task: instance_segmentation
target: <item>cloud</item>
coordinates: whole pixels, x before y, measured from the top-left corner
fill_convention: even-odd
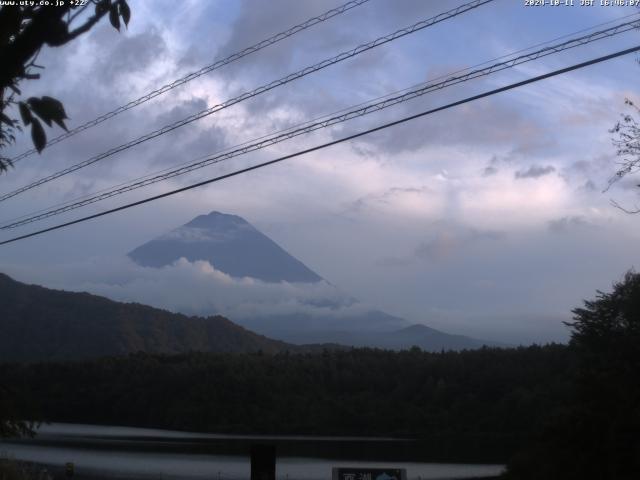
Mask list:
[[[414,23],[419,19],[427,18],[446,9],[446,6],[418,0],[405,0],[388,4],[383,2],[376,5],[365,5],[351,10],[341,15],[312,27],[307,31],[279,43],[276,48],[264,49],[258,56],[252,57],[252,62],[247,66],[250,72],[284,73],[283,69],[290,68],[302,59],[319,61],[329,55],[337,53]],[[335,7],[340,3],[307,2],[294,0],[273,0],[269,2],[268,15],[251,0],[243,0],[237,3],[238,12],[231,27],[231,34],[228,39],[219,49],[226,53],[235,52]],[[371,65],[362,65],[370,71]]]
[[[554,172],[556,170],[555,167],[549,165],[544,167],[535,165],[526,170],[516,171],[514,175],[515,179],[521,179],[532,178],[536,179]]]
[[[127,259],[118,257],[93,259],[89,261],[59,266],[42,271],[17,267],[8,267],[4,269],[18,279],[26,277],[32,282],[42,283],[51,288],[88,292],[122,302],[135,302],[190,315],[206,315],[221,314],[241,323],[246,319],[274,316],[303,315],[319,318],[339,320],[363,314],[371,309],[324,281],[309,283],[270,283],[248,277],[235,279],[205,261],[190,262],[183,258],[168,266],[161,268],[142,267]]]
[[[635,97],[626,75],[634,60],[622,59],[432,115],[368,137],[184,194],[0,249],[0,264],[40,264],[32,279],[48,277],[44,284],[93,288],[131,298],[194,310],[226,308],[226,294],[244,308],[286,312],[308,309],[322,312],[322,297],[295,286],[248,285],[206,272],[207,266],[177,265],[166,270],[145,272],[114,261],[121,274],[105,262],[87,263],[83,273],[64,280],[72,269],[47,265],[50,261],[71,262],[97,255],[119,255],[203,212],[215,209],[242,214],[325,277],[390,312],[420,321],[435,306],[466,309],[471,318],[508,309],[515,314],[541,309],[565,312],[627,267],[637,248],[637,217],[628,216],[608,205],[609,195],[630,208],[638,198],[637,178],[619,184],[607,195],[600,194],[616,167],[610,132],[626,96]],[[504,7],[506,20],[497,29],[493,8],[484,7],[256,97],[4,203],[3,218],[15,217],[74,196],[108,187],[261,135],[380,96],[527,46],[527,38],[556,36],[560,23],[575,30],[613,12],[604,7],[580,12],[556,12],[563,21],[543,23],[515,3]],[[175,79],[342,3],[275,0],[265,10],[250,0],[218,2],[156,0],[138,2],[129,29],[118,33],[105,21],[66,47],[44,49],[37,62],[45,66],[40,81],[23,82],[23,97],[51,95],[64,102],[72,128]],[[454,2],[370,2],[187,84],[20,163],[2,179],[4,192],[14,189],[192,113],[384,34],[455,6]],[[269,159],[509,83],[589,54],[574,50],[561,57],[460,84],[396,107],[248,155],[247,163]],[[243,157],[86,208],[86,215],[245,166]],[[28,131],[9,155],[32,147]],[[510,328],[507,321],[493,332],[478,335],[490,338]],[[195,286],[201,276],[218,294]],[[550,165],[557,170],[538,177],[530,175]],[[602,225],[611,217],[606,229],[585,227],[584,222]],[[476,31],[488,32],[484,42],[475,42]],[[629,37],[609,39],[622,48]],[[194,292],[173,290],[182,282]],[[253,292],[243,304],[240,292]],[[274,299],[291,294],[291,303]],[[78,218],[83,209],[62,219]],[[491,233],[505,232],[504,242]]]
[[[396,257],[390,256],[388,257],[384,257],[376,260],[375,265],[383,267],[402,267],[406,266],[411,265],[411,258],[407,257],[404,258],[400,257]]]
[[[114,42],[113,34],[107,26],[102,26],[92,38],[101,49],[110,44],[114,46],[107,53],[103,52],[96,64],[96,78],[108,85],[118,77],[130,75],[145,71],[152,63],[160,60],[163,55],[167,53],[167,46],[161,32],[155,28],[133,35],[118,35]]]
[[[309,2],[290,2],[279,0],[275,0],[269,3],[269,15],[265,16],[264,11],[250,1],[245,0],[239,3],[239,12],[233,23],[230,37],[219,49],[226,54],[239,51],[319,13],[319,5]],[[289,41],[279,43],[278,48],[270,48],[263,50],[260,54],[253,57],[249,69],[266,71],[270,74],[276,70],[289,67],[296,47],[296,42]]]
[[[447,145],[468,146],[481,146],[492,145],[494,149],[498,146],[508,146],[513,149],[530,152],[535,149],[531,139],[545,137],[542,127],[510,103],[498,98],[490,98],[440,112],[410,122],[375,134],[359,141],[376,147],[381,152],[392,154],[415,151],[428,147]],[[438,91],[437,101],[428,95],[421,99],[414,100],[390,109],[392,118],[402,118],[430,108],[461,99],[468,87],[464,87],[462,94],[458,89]],[[376,118],[371,121],[372,126],[381,122]]]
[[[490,176],[495,174],[498,173],[498,169],[496,167],[492,166],[487,166],[483,171],[483,176]]]
[[[443,222],[436,222],[432,227],[433,232],[431,236],[417,245],[411,255],[404,257],[384,257],[376,262],[378,266],[389,267],[401,267],[414,264],[418,261],[440,261],[453,256],[462,251],[467,249],[480,242],[491,241],[498,241],[507,237],[505,232],[494,230],[481,230],[470,227]]]
[[[493,154],[487,166],[483,169],[482,174],[483,177],[487,177],[495,175],[500,172],[500,167],[505,166],[511,163],[514,159],[513,157],[515,156],[514,152],[511,152],[507,155],[501,155]]]
[[[595,183],[590,179],[587,179],[579,188],[580,191],[589,192],[596,192],[598,189]]]
[[[550,232],[557,233],[564,233],[571,231],[575,229],[594,228],[594,225],[588,221],[586,217],[581,215],[574,216],[566,216],[558,219],[552,220],[548,222],[548,228]]]
[[[480,241],[490,240],[495,241],[503,239],[506,236],[504,232],[488,230],[479,230],[472,228],[458,228],[445,227],[436,233],[428,240],[417,246],[414,253],[415,257],[424,259],[433,260],[443,259],[452,255],[462,248]]]
[[[193,96],[189,99],[179,102],[171,108],[164,111],[154,118],[154,128],[159,128],[177,121],[208,108],[207,100],[205,98]]]
[[[357,213],[369,208],[374,208],[382,206],[389,206],[402,201],[420,200],[420,198],[433,193],[432,189],[424,185],[415,187],[392,187],[381,192],[373,193],[360,197],[346,206],[346,212]]]

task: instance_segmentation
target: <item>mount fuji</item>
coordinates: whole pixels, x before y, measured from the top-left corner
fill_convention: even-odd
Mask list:
[[[284,250],[271,240],[239,216],[213,212],[208,215],[201,215],[181,227],[176,229],[133,250],[127,255],[141,266],[154,267],[162,267],[173,263],[180,258],[184,258],[191,262],[198,261],[207,261],[218,269],[233,277],[249,277],[269,282],[320,282],[322,278]]]
[[[183,262],[207,262],[212,268],[238,282],[253,286],[257,283],[266,288],[282,292],[278,301],[279,309],[274,308],[263,298],[256,302],[250,287],[229,306],[229,299],[223,298],[228,310],[182,312],[192,314],[219,314],[227,316],[237,323],[258,333],[289,342],[298,343],[336,342],[346,345],[392,348],[407,348],[415,345],[427,350],[476,348],[493,343],[458,335],[451,335],[423,325],[413,325],[405,320],[367,306],[336,288],[241,217],[214,211],[207,215],[200,215],[189,222],[134,249],[127,256],[141,267],[160,269]],[[254,308],[243,308],[243,302],[252,303]],[[211,297],[215,298],[217,292],[211,291]]]

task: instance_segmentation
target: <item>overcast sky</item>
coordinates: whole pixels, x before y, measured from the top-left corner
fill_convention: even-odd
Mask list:
[[[213,209],[242,216],[331,283],[373,307],[450,332],[512,342],[566,340],[568,331],[562,324],[583,299],[593,297],[596,289],[606,290],[629,269],[639,265],[640,215],[628,215],[610,205],[610,198],[632,207],[640,192],[631,178],[602,193],[617,165],[609,131],[625,110],[625,97],[638,99],[640,67],[631,55],[462,106],[280,164],[110,216],[0,248],[0,269],[23,281],[73,288],[68,272],[71,265],[99,265],[107,259],[120,258],[140,244]],[[636,12],[633,7],[525,7],[523,0],[499,0],[250,100],[0,204],[0,220],[6,220],[141,176],[419,83]],[[131,1],[132,19],[128,30],[118,33],[105,22],[67,47],[44,50],[37,61],[46,67],[41,80],[23,83],[24,95],[51,95],[63,101],[73,127],[185,74],[340,4],[339,0]],[[372,0],[366,4],[188,84],[23,161],[0,179],[0,191],[9,191],[152,130],[377,37],[459,5],[460,1]],[[419,111],[640,43],[638,31],[634,31],[428,95],[397,107],[300,138],[62,216],[0,235],[0,240],[81,216],[298,150]],[[27,134],[8,153],[20,153],[31,145]]]

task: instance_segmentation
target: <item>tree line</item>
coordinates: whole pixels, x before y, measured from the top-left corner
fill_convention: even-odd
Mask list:
[[[129,425],[198,431],[296,434],[381,435],[413,436],[466,433],[529,434],[534,423],[562,397],[572,356],[566,347],[559,345],[512,349],[487,349],[459,352],[429,353],[416,349],[398,352],[369,349],[325,352],[321,354],[219,354],[197,353],[169,356],[140,353],[123,358],[107,358],[83,362],[20,364],[0,365],[0,377],[18,387],[15,396],[25,399],[15,403],[26,407],[22,417],[55,421]]]
[[[234,354],[196,353],[169,356],[142,353],[77,362],[0,364],[0,377],[5,400],[11,398],[12,418],[154,427],[195,431],[246,433],[399,436],[426,439],[476,439],[478,444],[508,444],[508,477],[516,479],[640,479],[640,275],[631,271],[608,293],[598,292],[595,299],[574,310],[570,344],[432,353],[415,348],[399,352],[372,349],[326,350],[321,353]]]

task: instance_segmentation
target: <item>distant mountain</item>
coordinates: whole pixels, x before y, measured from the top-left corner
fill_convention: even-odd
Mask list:
[[[257,352],[274,353],[279,351],[300,349],[294,346],[259,335],[245,329],[220,316],[208,317],[189,317],[138,304],[115,302],[95,295],[54,290],[18,282],[0,273],[0,361],[62,360],[106,356],[124,355],[139,351],[174,354],[192,351],[215,352]]]
[[[284,282],[308,285],[311,293],[306,297],[285,297],[280,303],[296,305],[295,311],[275,314],[269,311],[269,304],[259,299],[260,308],[248,309],[237,308],[228,313],[234,321],[258,333],[293,343],[337,343],[345,345],[398,349],[416,346],[433,351],[477,348],[490,343],[459,335],[451,335],[423,325],[412,325],[404,319],[365,306],[353,298],[342,293],[284,250],[241,217],[215,212],[197,217],[188,223],[137,248],[128,254],[132,260],[142,266],[160,268],[184,258],[191,262],[208,261],[214,268],[234,277],[251,277],[272,284]],[[248,291],[246,296],[240,294],[241,300],[251,305],[252,300]],[[323,297],[313,286],[322,286]],[[290,290],[283,290],[283,295],[290,295]]]
[[[298,291],[309,291],[309,295],[303,298],[283,298],[285,303],[297,303],[301,308],[299,312],[274,315],[267,312],[269,305],[259,301],[264,307],[257,315],[231,313],[235,322],[265,335],[279,337],[284,333],[301,332],[308,333],[319,330],[391,330],[405,327],[410,324],[402,319],[376,310],[352,307],[361,305],[357,300],[344,294],[287,252],[241,217],[214,211],[207,215],[200,215],[186,224],[142,245],[127,254],[134,262],[141,266],[159,268],[169,265],[183,258],[191,262],[207,261],[216,269],[236,278],[249,277],[274,285],[283,282],[299,285]],[[248,293],[243,299],[249,304],[252,299]],[[313,287],[320,287],[325,295],[320,294]]]
[[[484,342],[467,337],[447,334],[422,325],[415,325],[398,330],[380,331],[362,330],[358,331],[322,330],[322,324],[311,330],[290,329],[281,331],[280,337],[289,342],[274,340],[246,329],[221,316],[203,317],[182,315],[135,303],[122,303],[86,293],[68,292],[17,282],[4,274],[0,274],[0,351],[0,362],[17,361],[41,361],[82,359],[106,356],[120,356],[138,352],[176,354],[193,351],[246,353],[253,352],[277,353],[281,351],[302,352],[316,352],[326,348],[360,347],[365,346],[398,350],[416,346],[428,351],[474,349],[484,345],[499,346],[491,342]]]
[[[405,320],[377,310],[363,310],[362,312],[345,313],[333,315],[327,314],[321,315],[302,312],[290,314],[250,316],[241,318],[242,325],[254,331],[280,339],[286,338],[295,343],[307,343],[301,338],[309,338],[331,336],[331,332],[338,333],[349,331],[358,336],[368,333],[379,333],[384,334],[405,328],[409,323]],[[316,343],[312,339],[310,343]]]
[[[416,324],[411,326],[386,335],[379,342],[379,346],[391,349],[399,349],[404,347],[409,344],[417,346],[426,351],[453,350],[457,350],[479,348],[483,346],[507,346],[496,342],[485,341],[461,335],[448,334],[424,325]]]
[[[387,331],[330,331],[298,332],[284,333],[276,336],[285,341],[298,344],[311,343],[325,343],[338,344],[349,347],[372,347],[393,350],[407,349],[416,346],[426,351],[459,350],[480,348],[484,346],[495,347],[504,347],[508,345],[473,338],[461,335],[448,334],[424,325],[416,324],[399,330]]]
[[[185,258],[190,261],[202,260],[207,261],[217,269],[233,277],[250,277],[269,282],[317,282],[323,279],[239,216],[225,214],[214,211],[207,215],[201,215],[184,225],[168,233],[146,243],[130,252],[128,256],[141,266],[154,267],[159,268],[173,263],[181,258]]]

